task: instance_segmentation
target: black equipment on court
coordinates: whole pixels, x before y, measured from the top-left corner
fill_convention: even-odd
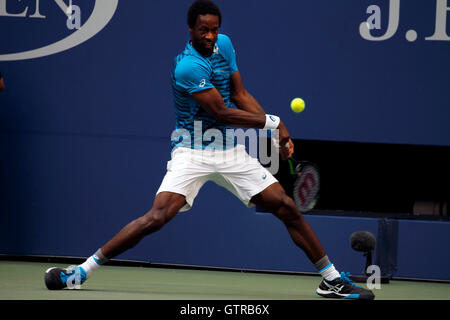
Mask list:
[[[350,244],[353,250],[360,252],[363,252],[363,256],[366,257],[366,262],[364,271],[362,275],[349,275],[349,278],[355,282],[363,283],[367,282],[367,279],[372,275],[367,272],[368,267],[372,265],[372,259],[373,251],[376,245],[376,241],[375,237],[371,232],[365,231],[357,231],[352,234],[350,238]],[[389,278],[384,276],[380,276],[380,283],[389,283]]]

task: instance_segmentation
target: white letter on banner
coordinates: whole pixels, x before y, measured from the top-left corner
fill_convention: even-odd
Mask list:
[[[448,1],[446,0],[437,0],[436,7],[436,16],[435,33],[431,36],[424,39],[427,40],[431,40],[450,41],[450,37],[447,35],[446,30],[447,11],[450,11],[450,7],[448,7]]]
[[[28,7],[26,7],[24,11],[21,13],[11,14],[13,13],[8,13],[6,9],[6,0],[0,0],[0,16],[17,17],[26,17],[27,11],[28,13]]]
[[[379,37],[375,37],[371,35],[370,30],[370,26],[367,21],[362,22],[360,25],[359,31],[362,38],[366,40],[373,41],[381,41],[386,40],[392,37],[396,32],[398,28],[399,23],[400,5],[400,0],[390,0],[390,5],[389,24],[385,35]]]

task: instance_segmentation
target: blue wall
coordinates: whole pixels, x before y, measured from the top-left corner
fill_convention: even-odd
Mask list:
[[[56,54],[28,60],[4,61],[1,55],[33,49],[50,44],[73,34],[66,26],[66,17],[54,1],[40,1],[41,19],[28,17],[35,11],[35,1],[7,0],[7,12],[20,13],[28,6],[27,18],[0,16],[0,71],[4,74],[7,90],[0,94],[0,252],[14,254],[44,254],[86,257],[112,236],[125,224],[148,210],[165,171],[174,119],[169,77],[173,57],[184,48],[188,35],[185,18],[190,1],[120,1],[112,19],[98,34],[78,46]],[[436,10],[434,1],[402,1],[399,30],[390,40],[376,42],[364,40],[359,33],[359,24],[367,19],[366,8],[373,3],[382,9],[382,28],[372,34],[383,35],[387,27],[388,2],[379,0],[347,1],[256,1],[218,1],[224,16],[222,31],[231,37],[236,48],[239,67],[246,85],[268,112],[280,115],[295,138],[302,139],[440,145],[450,146],[448,83],[450,41],[425,41],[434,31]],[[161,232],[120,258],[160,262],[301,271],[313,271],[305,256],[294,247],[280,223],[272,217],[256,215],[225,191],[210,183],[201,192],[192,211],[179,216]],[[360,255],[349,250],[348,235],[360,228],[375,230],[375,222],[353,221],[339,234],[330,235],[327,224],[319,223],[316,217],[308,217],[337,263],[348,271],[359,272]],[[295,116],[289,109],[289,101],[298,95],[308,103],[305,112]],[[73,1],[82,9],[82,23],[86,22],[94,7],[94,1]],[[420,34],[416,42],[407,42],[405,32],[413,28]]]
[[[447,267],[450,262],[450,253],[447,247],[450,242],[450,222],[422,221],[399,221],[398,264],[398,271],[394,275],[399,277],[416,278],[439,279],[450,280],[450,269]]]
[[[370,16],[365,12],[369,5],[378,4],[381,9],[381,29],[372,32],[375,37],[387,32],[388,0],[337,1],[219,1],[224,16],[222,32],[231,36],[237,51],[238,63],[246,85],[268,111],[280,115],[296,138],[324,140],[450,145],[448,86],[450,42],[424,40],[434,33],[436,4],[431,0],[401,1],[399,26],[395,35],[386,41],[369,41],[362,38],[358,26]],[[112,19],[97,35],[76,47],[57,54],[36,59],[19,61],[0,61],[0,69],[5,75],[9,89],[1,95],[0,125],[2,130],[68,132],[92,134],[134,135],[165,138],[173,128],[173,115],[169,82],[169,74],[174,56],[183,49],[188,37],[185,15],[191,1],[171,1],[155,0],[140,2],[120,1]],[[41,1],[39,11],[46,19],[0,16],[0,54],[11,53],[50,44],[74,32],[67,29],[64,14],[54,1]],[[21,12],[28,6],[28,16],[35,11],[35,1],[6,0],[8,13]],[[289,109],[289,101],[296,96],[303,97],[308,105],[305,112],[295,116]],[[73,1],[80,6],[84,24],[92,11],[93,1]],[[411,29],[417,30],[418,36],[416,42],[407,42],[404,34]],[[150,120],[156,112],[160,116],[157,122]]]

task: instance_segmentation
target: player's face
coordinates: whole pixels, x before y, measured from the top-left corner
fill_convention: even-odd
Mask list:
[[[191,36],[192,43],[195,49],[201,54],[205,56],[210,56],[213,52],[215,44],[217,40],[219,28],[219,17],[215,15],[207,14],[205,15],[200,15],[198,16],[194,27],[189,29]]]

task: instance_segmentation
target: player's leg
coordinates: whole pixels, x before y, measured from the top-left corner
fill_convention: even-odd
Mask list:
[[[73,268],[52,268],[48,270],[45,275],[45,282],[48,289],[61,289],[70,284],[69,278],[75,275],[81,283],[87,279],[91,273],[112,258],[135,246],[145,236],[158,230],[174,217],[177,212],[189,210],[192,206],[195,198],[203,184],[207,181],[207,177],[210,173],[213,167],[192,159],[196,157],[196,151],[184,148],[177,148],[172,154],[172,158],[167,164],[167,172],[158,190],[151,210],[141,217],[134,220],[128,224],[109,241],[103,247],[99,249],[82,264]]]
[[[287,196],[283,188],[269,171],[261,165],[257,159],[248,155],[244,146],[238,145],[235,149],[231,149],[224,152],[225,157],[216,163],[220,177],[215,178],[213,181],[222,186],[234,194],[248,206],[257,205],[269,212],[271,212],[284,222],[295,244],[301,248],[313,263],[317,262],[322,258],[326,256],[325,252],[315,234],[307,223],[291,198]]]
[[[373,299],[372,292],[355,286],[341,276],[329,259],[318,238],[296,206],[292,198],[287,196],[284,189],[267,169],[261,166],[256,158],[249,157],[244,148],[239,146],[235,149],[237,157],[217,164],[221,178],[213,180],[234,194],[244,203],[248,206],[257,205],[267,211],[271,212],[283,222],[295,244],[302,249],[324,278],[317,291],[319,295],[336,298]]]
[[[297,246],[301,248],[312,262],[315,263],[327,255],[326,254],[317,236],[306,221],[301,213],[297,208],[293,199],[286,194],[282,186],[277,182],[272,184],[264,190],[252,198],[250,202],[267,211],[272,213],[282,221],[286,227],[292,239]]]
[[[176,193],[168,192],[161,192],[156,195],[152,208],[144,215],[134,220],[128,224],[101,248],[101,252],[105,258],[110,259],[115,257],[139,243],[142,238],[160,229],[175,216],[186,203],[185,196]]]
[[[93,272],[110,259],[133,247],[141,241],[145,236],[157,231],[160,229],[176,215],[182,207],[186,205],[186,197],[180,194],[169,192],[159,192],[156,196],[151,210],[144,215],[132,221],[122,228],[118,233],[93,255],[87,259],[84,263],[78,266],[73,266],[64,269],[60,268],[51,268],[46,271],[45,276],[45,283],[48,289],[53,290],[62,289],[66,287],[70,287],[75,284],[81,285]]]
[[[269,186],[261,192],[252,197],[251,202],[278,217],[285,225],[291,237],[296,245],[302,249],[323,277],[323,280],[315,292],[322,296],[330,298],[363,299],[374,300],[374,296],[371,291],[355,285],[344,275],[340,275],[328,258],[318,238],[296,206],[292,198],[287,196],[282,186],[277,182]]]

